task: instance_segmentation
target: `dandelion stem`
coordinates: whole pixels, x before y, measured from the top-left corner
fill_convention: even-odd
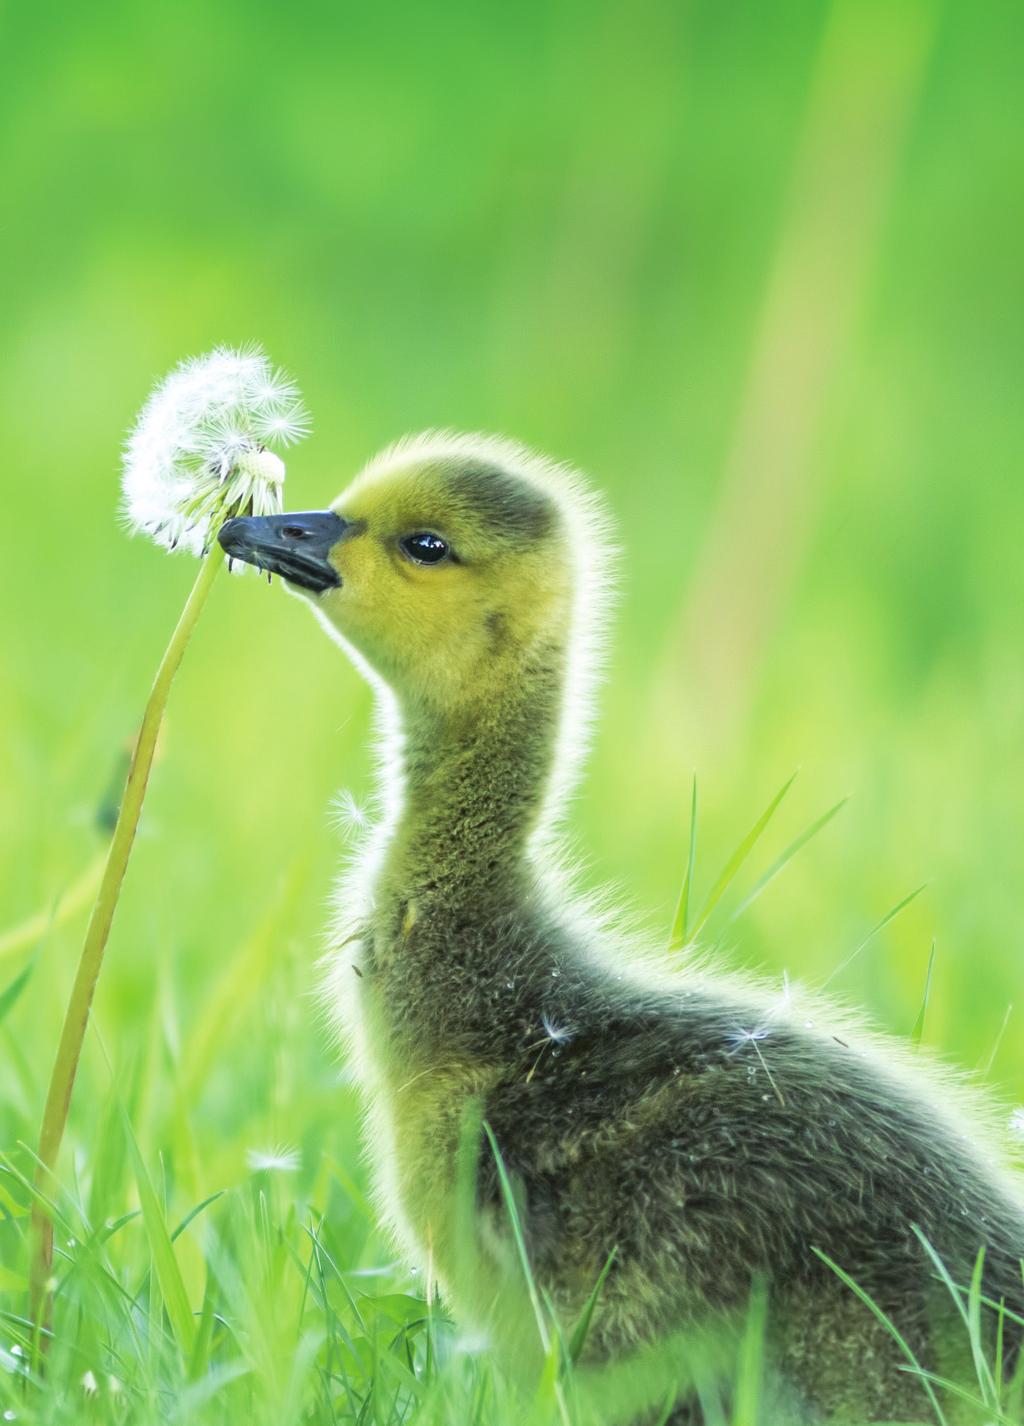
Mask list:
[[[91,1007],[109,933],[139,821],[157,740],[171,685],[191,635],[225,555],[215,540],[203,562],[161,662],[148,700],[130,766],[96,901],[92,910],[57,1049],[43,1115],[35,1172],[36,1193],[32,1215],[31,1311],[33,1321],[45,1328],[48,1314],[47,1287],[53,1258],[53,1225],[46,1203],[56,1192],[54,1173],[66,1126],[72,1092]]]

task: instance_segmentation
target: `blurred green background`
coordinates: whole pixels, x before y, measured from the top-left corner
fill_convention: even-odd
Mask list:
[[[1022,645],[1024,182],[1019,134],[1024,12],[1017,3],[532,3],[500,5],[100,4],[6,8],[2,22],[0,265],[6,279],[0,377],[5,443],[0,711],[0,936],[48,907],[91,866],[102,844],[96,821],[195,568],[118,527],[119,442],[154,381],[184,355],[255,339],[300,382],[316,430],[289,458],[288,506],[322,507],[381,444],[426,425],[500,431],[583,467],[608,497],[620,533],[622,590],[595,753],[572,820],[587,882],[617,881],[644,924],[666,931],[685,860],[691,777],[700,787],[700,888],[793,768],[802,772],[738,890],[825,808],[847,793],[851,802],[738,923],[717,922],[732,961],[820,985],[894,903],[924,881],[929,887],[830,987],[902,1034],[917,1016],[932,938],[938,949],[925,1038],[964,1066],[986,1065],[1024,977],[1024,649]],[[174,1143],[195,1197],[244,1178],[247,1148],[295,1145],[310,1183],[325,1153],[357,1175],[355,1108],[312,999],[327,897],[344,844],[327,817],[334,793],[369,789],[369,693],[299,605],[251,578],[220,579],[182,668],[101,986],[70,1125],[82,1175],[110,1079],[148,1064],[140,1133],[153,1151]],[[0,989],[34,956],[35,971],[0,1029],[0,1148],[32,1137],[83,927],[81,912],[42,934],[0,940]],[[1024,1042],[1013,1014],[990,1073],[1009,1104],[1024,1096]]]

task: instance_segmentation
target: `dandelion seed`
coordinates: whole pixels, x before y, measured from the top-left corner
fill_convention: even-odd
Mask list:
[[[542,1016],[542,1024],[545,1034],[549,1040],[557,1044],[566,1044],[572,1040],[574,1032],[571,1027],[556,1025],[545,1012]]]
[[[771,1030],[765,1027],[760,1027],[753,1029],[732,1032],[725,1038],[738,1049],[745,1044],[762,1041],[770,1036]]]
[[[1019,1137],[1024,1138],[1024,1107],[1018,1107],[1011,1112],[1009,1119],[1009,1129],[1012,1134]]]
[[[759,1044],[769,1038],[772,1032],[763,1026],[748,1030],[741,1030],[730,1033],[726,1038],[735,1046],[731,1053],[735,1054],[747,1044],[753,1049],[780,1105],[785,1107],[785,1100],[771,1072]]]
[[[124,511],[133,530],[146,533],[167,549],[184,548],[198,557],[209,547],[222,520],[231,513],[273,514],[281,512],[285,466],[270,447],[286,447],[305,436],[310,421],[294,384],[275,370],[258,347],[238,352],[219,347],[207,355],[182,362],[152,393],[126,443],[123,473]]]
[[[792,1005],[794,997],[794,987],[789,975],[788,971],[784,970],[783,974],[778,1006],[779,1009],[785,1011]]]
[[[369,816],[364,806],[360,804],[351,792],[346,789],[338,793],[332,802],[333,821],[344,837],[351,838],[363,832],[369,824]]]
[[[293,1173],[299,1170],[301,1160],[298,1150],[284,1146],[267,1150],[249,1149],[246,1154],[247,1165],[252,1172],[270,1172]]]
[[[81,1384],[84,1394],[91,1397],[98,1393],[98,1382],[92,1370],[87,1370],[83,1375],[81,1379]]]

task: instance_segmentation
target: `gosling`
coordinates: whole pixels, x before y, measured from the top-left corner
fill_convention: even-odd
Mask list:
[[[339,887],[328,994],[366,1092],[368,1141],[382,1214],[401,1248],[436,1283],[461,1326],[486,1334],[521,1367],[533,1348],[511,1308],[521,1276],[500,1168],[511,1184],[532,1273],[563,1324],[577,1322],[606,1266],[583,1351],[595,1364],[681,1341],[712,1324],[739,1333],[752,1292],[767,1292],[771,1422],[921,1418],[929,1403],[892,1337],[822,1255],[869,1293],[926,1369],[940,1370],[957,1335],[957,1310],[922,1237],[958,1284],[967,1283],[984,1248],[983,1296],[1023,1315],[1024,1200],[970,1092],[952,1077],[838,1019],[830,1006],[795,1002],[695,957],[670,968],[574,893],[559,860],[555,827],[581,758],[607,600],[606,574],[614,542],[608,518],[578,475],[497,438],[432,434],[402,441],[371,462],[328,511],[229,520],[219,537],[228,555],[282,575],[375,688],[380,713],[381,817]],[[689,1362],[682,1367],[674,1422],[703,1422]],[[1017,1352],[1017,1327],[1003,1328],[1005,1358]]]

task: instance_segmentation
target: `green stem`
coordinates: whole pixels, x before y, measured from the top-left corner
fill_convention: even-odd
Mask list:
[[[32,1217],[32,1258],[30,1280],[32,1321],[44,1326],[47,1290],[53,1255],[53,1225],[46,1202],[55,1192],[54,1172],[66,1126],[75,1077],[106,944],[139,821],[160,728],[171,684],[225,554],[215,542],[204,560],[160,664],[145,710],[133,755],[97,898],[92,910],[55,1057],[42,1121],[35,1173],[35,1196]]]

